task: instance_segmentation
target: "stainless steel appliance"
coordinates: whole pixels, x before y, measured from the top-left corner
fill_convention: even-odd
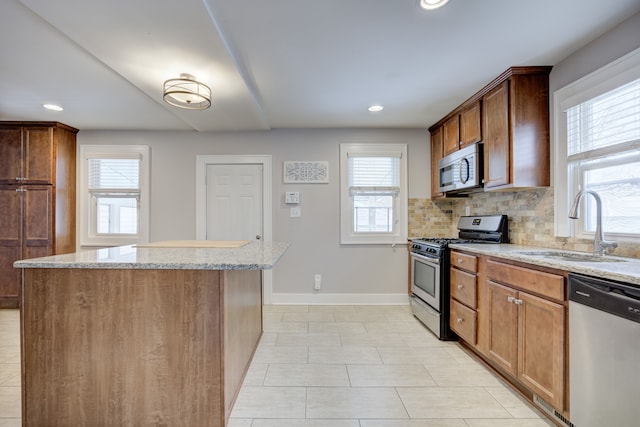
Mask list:
[[[483,185],[482,181],[483,175],[483,153],[482,144],[476,143],[454,152],[446,156],[439,160],[439,188],[441,192],[456,193],[466,193],[479,190]]]
[[[570,273],[568,278],[569,298],[570,398],[570,419],[575,427],[598,427],[605,426],[628,427],[640,425],[640,406],[637,401],[640,394],[640,286],[616,282]]]
[[[458,226],[459,238],[423,238],[411,240],[411,289],[412,293],[410,301],[413,314],[417,318],[441,340],[455,340],[458,336],[449,328],[449,269],[450,265],[448,245],[452,243],[508,243],[508,228],[506,215],[492,215],[488,216],[464,216],[459,219]]]

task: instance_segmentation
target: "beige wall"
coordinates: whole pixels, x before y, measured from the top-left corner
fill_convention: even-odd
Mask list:
[[[273,161],[273,240],[291,242],[291,247],[274,269],[273,288],[283,301],[321,302],[328,298],[335,302],[404,302],[407,288],[407,250],[405,244],[394,247],[387,245],[339,245],[339,144],[345,142],[408,143],[409,197],[427,198],[428,150],[428,131],[415,129],[395,130],[374,129],[362,130],[310,130],[277,130],[262,132],[201,133],[189,132],[137,132],[81,131],[78,135],[79,144],[141,144],[151,146],[151,224],[150,237],[152,241],[195,238],[195,178],[196,155],[229,154],[270,154]],[[328,160],[330,184],[282,184],[282,165],[285,160]],[[302,218],[289,218],[289,206],[284,204],[284,191],[300,191]],[[317,272],[322,275],[323,288],[318,294],[313,291],[314,276]],[[357,295],[375,295],[371,301]]]

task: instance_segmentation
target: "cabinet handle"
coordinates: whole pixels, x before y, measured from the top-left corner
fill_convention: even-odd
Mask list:
[[[458,284],[457,287],[459,290],[463,289],[464,286],[462,284]]]
[[[457,318],[457,323],[462,324],[464,320],[463,318]]]
[[[464,260],[463,259],[459,259],[457,260],[458,264],[463,264],[464,262]]]
[[[20,177],[16,177],[15,180],[17,181],[21,181],[21,178]]]
[[[512,296],[508,296],[507,299],[508,302],[513,303],[515,302],[515,298]]]
[[[19,188],[14,191],[18,192],[26,192],[26,189],[22,188]]]
[[[523,303],[524,302],[520,299],[515,299],[514,302],[516,305],[522,305]]]

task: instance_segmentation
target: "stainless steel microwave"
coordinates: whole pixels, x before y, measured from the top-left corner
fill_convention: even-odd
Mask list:
[[[439,160],[439,190],[442,192],[455,192],[459,193],[476,191],[483,187],[483,147],[481,143],[476,143],[452,153]]]

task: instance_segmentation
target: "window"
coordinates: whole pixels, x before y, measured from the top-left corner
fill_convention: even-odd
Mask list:
[[[81,246],[114,246],[128,244],[148,242],[149,217],[148,212],[149,150],[148,146],[101,146],[83,145],[80,149],[79,206],[80,242]]]
[[[625,240],[634,240],[640,237],[640,135],[640,51],[633,53],[611,65],[584,78],[567,88],[562,89],[556,93],[556,120],[559,128],[556,155],[556,234],[588,238],[592,237],[596,227],[596,205],[593,197],[585,196],[581,204],[580,219],[572,222],[565,220],[568,211],[566,207],[571,205],[578,191],[588,189],[595,191],[601,196],[603,202],[602,221],[607,237]]]
[[[406,145],[398,144],[341,144],[341,244],[374,244],[406,242],[407,217],[406,208],[407,204],[406,187]]]

